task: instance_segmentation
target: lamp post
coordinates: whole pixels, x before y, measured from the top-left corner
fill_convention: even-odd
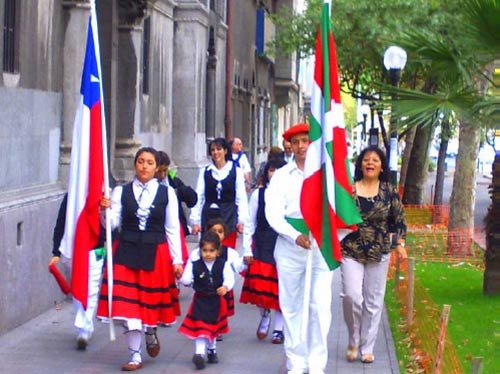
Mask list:
[[[370,109],[371,119],[371,123],[369,133],[369,146],[374,146],[378,147],[379,137],[379,132],[378,128],[375,128],[375,102],[372,102],[369,107]]]
[[[403,48],[396,46],[391,46],[384,52],[384,67],[388,70],[391,83],[394,87],[398,86],[401,76],[401,72],[404,68],[407,60],[407,54]],[[391,134],[389,154],[389,167],[391,171],[393,185],[397,186],[397,135],[396,123],[397,119],[391,114]]]
[[[362,139],[365,140],[366,138],[366,129],[367,117],[370,111],[370,109],[369,105],[365,103],[361,105],[360,110],[361,113],[363,118],[362,127]]]

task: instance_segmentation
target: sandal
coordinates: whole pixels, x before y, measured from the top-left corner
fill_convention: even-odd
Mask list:
[[[143,365],[142,362],[134,361],[130,361],[122,366],[122,371],[135,371],[141,369]]]
[[[373,354],[363,354],[361,360],[364,363],[369,364],[374,362],[375,358]]]
[[[156,329],[152,332],[145,332],[145,335],[154,337],[152,342],[148,343],[147,340],[148,340],[146,336],[146,349],[149,356],[153,358],[157,356],[159,356],[158,355],[160,351],[160,347],[159,338],[158,340]]]
[[[134,350],[129,348],[130,354],[131,354],[131,358],[129,362],[128,362],[122,366],[122,371],[135,371],[141,369],[143,365],[141,361],[139,361],[141,358],[141,351],[139,350]]]
[[[348,362],[352,362],[356,360],[358,357],[359,351],[358,353],[358,348],[348,346],[350,347],[347,348],[346,357],[346,358]]]

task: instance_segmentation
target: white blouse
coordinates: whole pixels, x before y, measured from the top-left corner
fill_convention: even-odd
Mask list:
[[[180,281],[184,286],[190,286],[194,283],[193,264],[194,260],[190,259],[187,263]],[[233,272],[228,262],[225,262],[223,270],[223,286],[226,286],[227,290],[231,290],[234,286],[235,281]],[[213,267],[215,261],[209,262],[204,262],[207,267],[210,272]]]
[[[167,185],[168,203],[165,209],[165,227],[166,238],[169,245],[171,255],[173,260],[173,264],[183,264],[182,257],[180,231],[180,226],[178,214],[178,202],[176,194],[173,188]],[[159,187],[159,183],[157,179],[153,178],[145,184],[141,183],[136,177],[132,183],[132,188],[135,199],[139,206],[136,214],[139,220],[139,230],[144,231],[146,226],[147,220],[150,214],[150,209]],[[121,226],[122,212],[122,206],[121,199],[123,190],[123,186],[116,186],[111,193],[110,220],[112,230]],[[104,212],[102,212],[102,220]]]

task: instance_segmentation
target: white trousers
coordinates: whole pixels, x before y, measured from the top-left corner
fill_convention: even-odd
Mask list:
[[[287,368],[289,373],[302,373],[307,371],[311,374],[324,373],[328,359],[327,338],[331,321],[331,302],[333,273],[328,267],[316,245],[310,250],[306,250],[286,242],[284,238],[278,237],[274,255],[276,260],[279,283],[279,292],[280,304],[284,322],[284,347],[287,358]],[[311,286],[309,295],[305,295],[304,289],[307,259],[307,255],[311,255]],[[304,299],[309,297],[308,316],[304,316]],[[307,331],[307,336],[302,335],[303,323]]]
[[[88,292],[87,309],[85,310],[80,302],[73,297],[73,303],[75,314],[75,319],[74,324],[80,333],[88,334],[90,336],[94,330],[93,320],[97,310],[99,290],[101,281],[104,259],[102,258],[97,261],[95,250],[89,251],[89,275]]]
[[[349,346],[355,348],[357,346],[362,354],[373,354],[374,347],[377,335],[384,304],[387,274],[389,263],[389,255],[384,255],[381,262],[362,264],[351,258],[345,257],[341,265],[342,281],[342,299],[344,318],[347,326],[349,337]]]

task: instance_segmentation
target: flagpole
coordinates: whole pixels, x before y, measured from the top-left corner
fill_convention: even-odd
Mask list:
[[[101,120],[102,126],[102,147],[103,153],[104,189],[104,196],[108,199],[110,194],[109,177],[109,167],[107,151],[107,140],[104,110],[104,98],[102,84],[102,77],[100,53],[98,38],[97,18],[95,4],[95,0],[90,0],[91,10],[91,15],[92,29],[96,31],[93,33],[94,43],[96,54],[97,64],[100,80],[99,89],[100,87],[100,96],[102,100]],[[105,212],[106,249],[107,280],[108,284],[108,307],[110,340],[112,341],[116,340],[116,336],[112,316],[113,275],[112,241],[111,228],[109,210],[111,208],[107,208]]]
[[[304,341],[308,341],[308,335],[309,313],[310,295],[311,289],[312,267],[312,255],[314,238],[310,234],[309,236],[311,247],[305,251],[307,251],[307,255],[305,271],[303,307],[301,331],[302,339]]]

